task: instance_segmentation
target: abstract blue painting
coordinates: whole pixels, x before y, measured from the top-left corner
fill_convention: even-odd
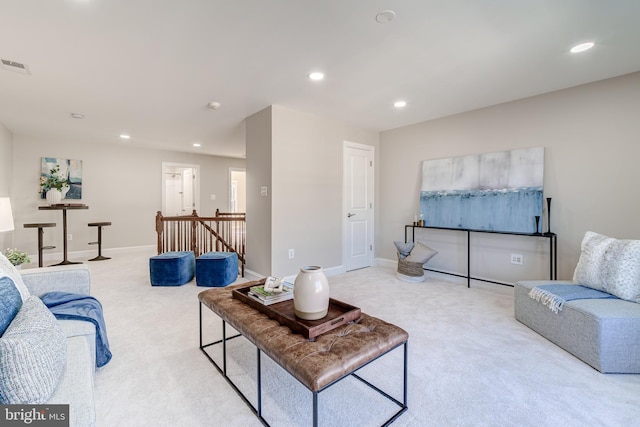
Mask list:
[[[544,147],[539,147],[423,161],[420,206],[427,226],[468,229],[531,233],[537,232],[536,227],[535,216],[542,216],[543,192]]]

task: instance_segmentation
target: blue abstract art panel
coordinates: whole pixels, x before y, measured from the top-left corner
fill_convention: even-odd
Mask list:
[[[427,160],[423,162],[420,209],[424,216],[426,226],[531,233],[536,232],[535,216],[542,216],[543,190],[544,147],[499,152],[434,160]]]

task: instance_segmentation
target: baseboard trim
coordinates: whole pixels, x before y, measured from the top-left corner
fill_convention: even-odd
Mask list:
[[[383,267],[388,268],[396,269],[398,264],[397,260],[393,260],[382,258],[375,258],[374,261],[374,265]]]
[[[102,248],[103,255],[108,256],[119,254],[143,251],[149,252],[155,255],[156,245],[147,245],[145,246],[124,247],[114,248]],[[97,248],[79,251],[69,251],[67,258],[70,259],[77,259],[92,258],[97,255]],[[43,262],[56,262],[62,260],[63,256],[63,252],[43,252]],[[32,255],[30,253],[31,263],[37,266],[38,258],[37,253]]]

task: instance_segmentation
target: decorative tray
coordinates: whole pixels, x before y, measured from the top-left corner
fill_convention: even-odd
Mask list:
[[[324,318],[317,320],[306,320],[296,317],[294,307],[293,299],[269,305],[265,305],[248,295],[251,286],[240,288],[232,290],[232,297],[240,300],[266,315],[270,318],[278,321],[281,325],[289,327],[294,332],[302,335],[309,340],[349,322],[354,321],[360,318],[361,312],[360,308],[350,305],[341,301],[330,298],[328,312]]]

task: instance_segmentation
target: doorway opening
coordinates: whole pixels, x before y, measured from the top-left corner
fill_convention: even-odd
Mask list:
[[[229,180],[230,185],[229,192],[229,212],[236,213],[246,213],[246,170],[239,168],[229,168],[230,177]]]
[[[168,216],[190,215],[193,210],[199,211],[200,205],[200,190],[199,176],[200,174],[199,165],[183,164],[178,163],[162,162],[162,211],[163,215]]]

